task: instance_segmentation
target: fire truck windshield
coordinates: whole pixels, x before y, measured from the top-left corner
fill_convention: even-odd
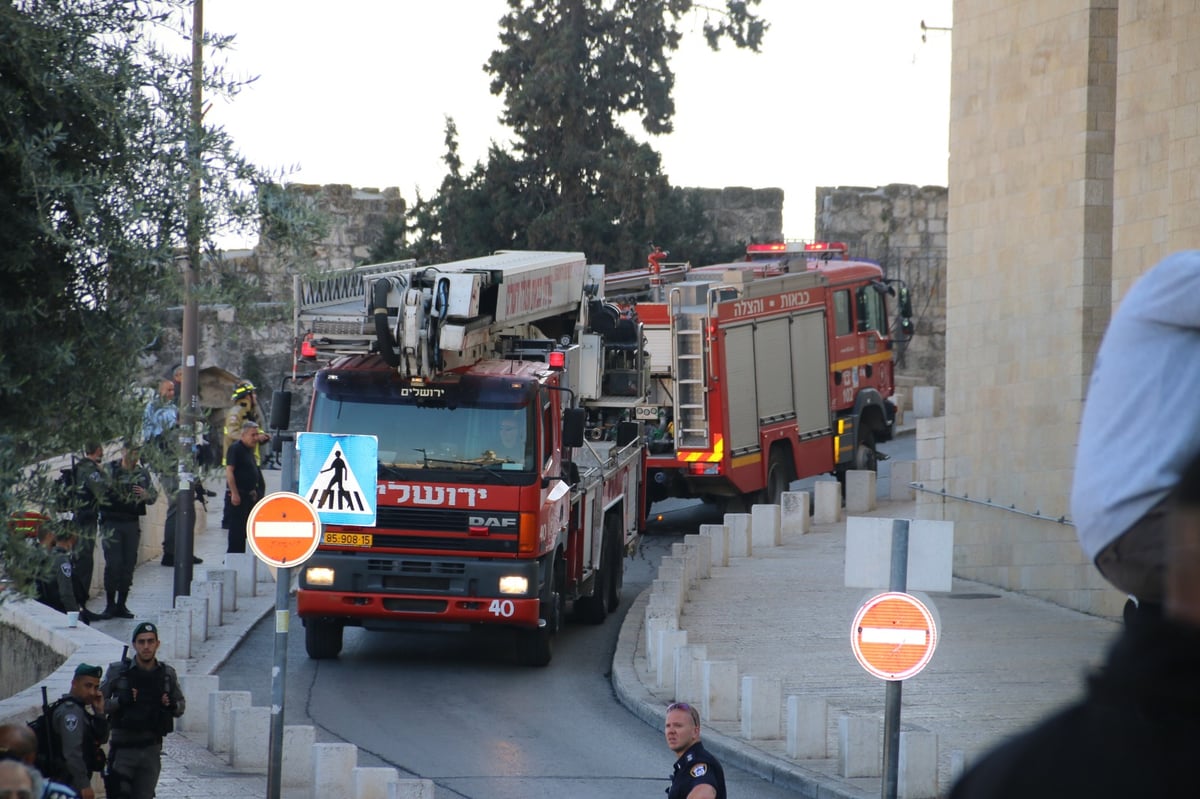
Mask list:
[[[497,471],[534,472],[536,435],[532,434],[534,417],[531,404],[450,404],[438,401],[400,401],[375,397],[363,398],[335,397],[317,392],[314,396],[310,430],[314,432],[373,435],[378,437],[380,470],[437,469],[485,474]]]

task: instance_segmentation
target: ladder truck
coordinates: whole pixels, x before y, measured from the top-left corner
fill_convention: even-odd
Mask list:
[[[646,496],[648,504],[670,497],[700,497],[736,511],[755,501],[775,503],[793,480],[828,473],[843,477],[847,470],[877,468],[876,443],[890,439],[895,412],[893,352],[885,296],[895,294],[904,331],[911,331],[911,306],[905,286],[886,280],[878,264],[848,260],[845,244],[820,242],[801,246],[788,244],[750,245],[747,261],[688,269],[682,281],[669,285],[661,301],[638,300],[635,311],[644,328],[653,384],[649,400],[635,411],[647,427]]]
[[[636,422],[620,424],[603,437],[593,430],[645,401],[650,382],[638,324],[603,299],[604,269],[575,252],[509,252],[425,267],[409,261],[365,266],[296,282],[296,334],[309,356],[327,362],[314,375],[307,431],[334,434],[365,434],[378,438],[376,524],[366,527],[326,524],[316,552],[300,571],[297,605],[311,659],[337,657],[347,625],[376,630],[464,631],[485,625],[513,628],[519,662],[541,666],[551,661],[553,639],[570,615],[596,625],[620,604],[624,560],[644,525],[641,478],[645,451]]]

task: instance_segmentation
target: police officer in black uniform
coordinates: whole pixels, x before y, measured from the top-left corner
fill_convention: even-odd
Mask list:
[[[51,725],[61,747],[62,772],[48,775],[60,780],[76,791],[81,799],[94,799],[94,792],[91,786],[91,775],[104,768],[104,753],[100,746],[108,740],[109,725],[104,715],[104,702],[99,688],[102,671],[100,667],[83,663],[76,668],[69,693],[64,696],[51,715]]]
[[[156,655],[160,643],[155,625],[149,622],[142,622],[135,627],[132,640],[136,657],[110,664],[101,689],[112,726],[112,736],[105,785],[111,799],[153,799],[161,769],[162,737],[174,730],[174,719],[184,714],[185,702],[176,671],[170,666],[157,660]]]
[[[700,722],[698,709],[684,703],[676,703],[668,706],[665,727],[665,735],[668,746],[677,756],[671,777],[671,784],[667,791],[668,799],[727,799],[724,775],[721,765],[704,747],[700,740]]]

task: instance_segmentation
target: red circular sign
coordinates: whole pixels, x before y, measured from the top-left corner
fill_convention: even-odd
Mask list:
[[[904,680],[917,674],[927,665],[936,647],[937,635],[936,623],[928,608],[915,597],[906,593],[888,592],[871,597],[857,612],[851,630],[852,649],[859,663],[870,673],[882,679],[892,681]]]
[[[266,563],[279,567],[289,567],[301,564],[314,554],[320,540],[322,526],[317,510],[299,495],[289,492],[276,492],[265,497],[257,503],[251,511],[247,523],[247,542],[256,556]]]

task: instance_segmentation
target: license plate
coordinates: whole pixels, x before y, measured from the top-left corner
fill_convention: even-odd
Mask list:
[[[640,420],[649,420],[656,421],[659,417],[659,408],[655,406],[640,405],[635,407],[635,419]]]
[[[341,546],[360,547],[368,548],[372,546],[373,540],[373,535],[368,533],[324,532],[322,541],[326,544]]]

